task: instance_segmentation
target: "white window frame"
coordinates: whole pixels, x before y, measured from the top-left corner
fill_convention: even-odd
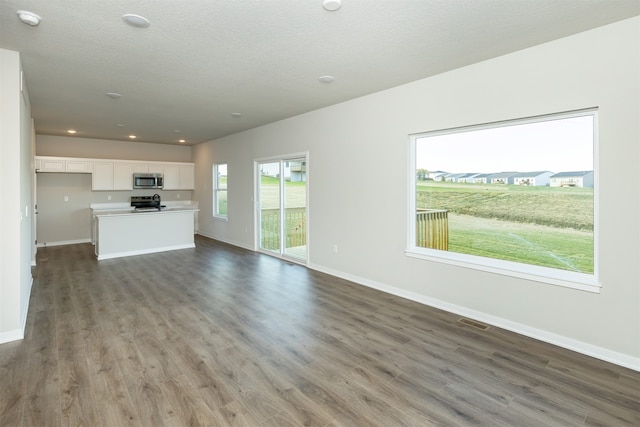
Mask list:
[[[408,179],[407,244],[406,255],[410,257],[503,275],[513,277],[590,292],[599,293],[601,288],[598,272],[599,199],[598,146],[598,120],[597,107],[576,111],[539,116],[450,129],[413,134],[409,135],[408,152]],[[574,272],[522,263],[421,247],[416,246],[416,146],[417,140],[426,136],[442,135],[460,132],[547,121],[557,119],[587,116],[593,116],[593,132],[594,210],[594,274]]]
[[[212,169],[212,194],[213,198],[212,203],[212,209],[213,217],[219,219],[228,220],[228,162],[219,162],[213,164]],[[223,165],[227,167],[227,187],[224,189],[219,188],[219,177],[218,168]],[[227,199],[227,214],[220,214],[219,211],[218,200],[219,202],[219,195],[221,192],[225,192]]]

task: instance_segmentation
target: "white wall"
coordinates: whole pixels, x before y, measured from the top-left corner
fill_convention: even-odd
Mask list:
[[[640,183],[636,174],[639,162],[640,72],[640,17],[600,28],[258,128],[193,147],[198,187],[193,197],[200,201],[200,233],[247,248],[254,248],[253,159],[309,151],[309,205],[309,266],[497,325],[640,370],[640,207]],[[411,258],[404,255],[406,243],[408,134],[573,110],[599,106],[599,157],[600,185],[598,254],[602,292],[597,294]],[[211,164],[222,161],[229,161],[229,222],[211,219]],[[338,254],[331,253],[333,243],[339,246]]]
[[[21,66],[19,53],[0,48],[0,199],[2,203],[0,216],[0,343],[22,338],[23,337],[31,287],[32,229],[32,125],[28,95],[25,84],[21,84]]]
[[[36,155],[41,156],[75,157],[86,158],[98,158],[128,160],[166,161],[177,162],[191,162],[191,147],[166,144],[148,143],[108,140],[74,137],[43,135],[37,135],[36,142]]]

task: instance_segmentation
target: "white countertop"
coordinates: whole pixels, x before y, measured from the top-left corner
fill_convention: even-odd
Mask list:
[[[127,202],[116,202],[112,203],[94,203],[90,204],[90,208],[93,212],[103,210],[110,210],[112,211],[124,209],[132,209],[131,204]]]
[[[95,216],[100,216],[122,214],[160,213],[175,211],[199,211],[197,201],[186,200],[184,201],[168,201],[162,202],[162,205],[167,206],[160,211],[155,210],[141,211],[137,211],[127,202],[99,203],[94,203],[90,204],[91,213]]]
[[[141,215],[145,214],[150,215],[166,214],[182,212],[196,212],[200,210],[196,207],[182,206],[168,206],[159,210],[136,210],[130,207],[129,205],[128,209],[102,210],[104,209],[97,210],[93,210],[93,215],[98,218],[103,217],[116,216],[137,215]]]

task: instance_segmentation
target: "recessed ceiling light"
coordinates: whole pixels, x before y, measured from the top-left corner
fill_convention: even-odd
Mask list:
[[[117,127],[125,127],[125,125],[123,124],[116,124]]]
[[[73,129],[69,129],[68,128],[67,133],[71,134],[75,134],[77,131]]]
[[[338,10],[341,6],[341,0],[323,0],[322,5],[325,10],[330,11],[334,11]]]
[[[42,18],[38,15],[32,12],[23,10],[19,10],[16,12],[21,22],[22,22],[28,25],[33,26],[37,26],[40,22]]]
[[[232,112],[231,115],[232,116],[237,118],[242,117],[242,113],[238,112]]]
[[[135,139],[136,137],[136,135],[129,135],[130,140],[131,139]]]
[[[179,133],[182,131],[178,130],[174,130],[174,133]]]
[[[187,141],[184,139],[180,139],[179,141],[180,143],[184,143]]]
[[[139,15],[133,14],[126,14],[122,16],[123,21],[128,24],[134,27],[141,28],[146,28],[150,26],[150,24],[149,20]]]
[[[118,93],[114,92],[107,92],[106,95],[107,96],[111,98],[120,98],[122,95]]]
[[[329,75],[325,75],[318,78],[319,81],[323,83],[330,83],[334,81],[335,79],[334,77]]]

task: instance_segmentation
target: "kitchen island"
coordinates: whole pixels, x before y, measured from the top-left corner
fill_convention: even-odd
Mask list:
[[[195,247],[195,239],[194,218],[199,209],[192,207],[176,207],[167,209],[151,211],[120,210],[95,212],[95,253],[99,260],[189,248]]]

